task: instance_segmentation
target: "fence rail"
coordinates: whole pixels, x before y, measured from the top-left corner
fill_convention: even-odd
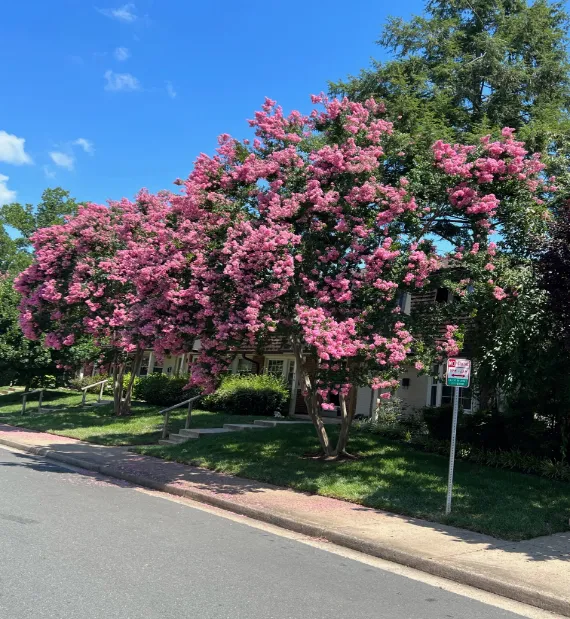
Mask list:
[[[40,388],[42,389],[38,389],[31,391],[25,392],[23,395],[21,415],[24,415],[26,410],[27,398],[28,396],[36,393],[40,394],[38,402],[38,412],[41,413],[41,409],[43,398],[44,388]]]
[[[109,382],[109,379],[106,379],[87,386],[81,389],[83,393],[82,400],[82,406],[85,406],[87,391],[88,390],[99,385],[100,385],[99,395],[97,401],[97,402],[101,402],[104,388],[105,384]]]
[[[195,401],[196,401],[203,396],[198,395],[177,404],[168,408],[162,410],[158,413],[164,415],[164,419],[161,437],[163,439],[167,438],[168,430],[168,425],[170,412],[187,404],[188,408],[186,420],[185,425],[185,429],[189,428],[193,406]]]

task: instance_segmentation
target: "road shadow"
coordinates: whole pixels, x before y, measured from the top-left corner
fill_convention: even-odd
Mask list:
[[[326,512],[327,505],[346,514],[347,527],[358,525],[360,512],[381,515],[378,526],[386,526],[386,517],[417,526],[418,536],[424,528],[438,531],[458,544],[480,545],[489,550],[495,549],[525,557],[536,562],[553,560],[570,561],[570,531],[519,541],[506,541],[460,528],[450,523],[438,523],[415,516],[395,514],[381,508],[343,502],[316,495],[323,476],[335,476],[347,484],[359,482],[368,488],[380,480],[382,484],[378,489],[355,498],[361,502],[380,502],[388,496],[392,505],[402,512],[413,507],[409,495],[416,492],[418,504],[443,506],[445,500],[441,488],[441,471],[429,470],[425,454],[400,462],[398,470],[382,469],[378,461],[359,460],[357,469],[345,462],[329,464],[313,463],[309,469],[299,456],[311,447],[312,439],[300,442],[297,451],[291,452],[291,440],[278,429],[269,429],[263,432],[252,433],[245,442],[244,433],[234,436],[230,434],[200,440],[202,450],[214,450],[219,461],[229,458],[247,463],[234,469],[241,477],[131,452],[129,448],[92,445],[58,437],[43,446],[62,455],[103,468],[100,479],[104,479],[105,467],[113,468],[113,473],[128,479],[143,478],[158,488],[163,484],[170,484],[181,490],[190,489],[245,504],[248,497],[280,490],[285,486],[294,487],[297,492],[291,494],[291,506],[297,501],[305,513],[313,508],[308,503],[303,505],[303,496],[320,503],[318,509]],[[484,515],[486,505],[476,505],[482,494],[470,495],[460,481],[457,486],[456,509]],[[540,483],[535,490],[526,488],[529,510],[534,509],[534,516],[551,513],[541,507],[543,499]],[[58,465],[34,456],[22,455],[19,459],[20,465],[45,471],[58,470]],[[160,451],[174,460],[179,457],[190,463],[195,442]],[[270,462],[278,462],[280,475],[271,469],[271,478],[278,481],[279,485],[252,480],[254,476],[260,479],[265,468],[269,472]],[[459,473],[481,473],[479,466],[458,464]],[[556,503],[560,498],[553,494],[548,508],[560,513],[566,503]],[[518,491],[503,484],[500,489],[507,488],[502,498],[506,503]],[[19,433],[23,436],[27,431],[11,427],[9,432],[17,443]],[[407,503],[402,500],[398,505],[396,490],[401,494],[405,490]],[[362,522],[368,527],[373,526],[374,518],[362,518]],[[263,507],[262,496],[248,504]],[[399,454],[400,446],[389,447],[392,456]],[[415,485],[405,486],[413,476]],[[78,474],[98,475],[94,473],[78,471]],[[480,489],[484,492],[486,487],[482,480]],[[287,429],[302,434],[302,429]]]

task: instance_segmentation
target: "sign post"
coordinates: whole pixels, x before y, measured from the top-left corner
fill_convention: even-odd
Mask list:
[[[457,425],[459,404],[459,392],[460,388],[468,388],[470,383],[471,363],[469,359],[450,358],[447,363],[446,385],[454,387],[453,414],[449,466],[447,496],[445,512],[447,516],[451,511],[454,465],[456,446]]]

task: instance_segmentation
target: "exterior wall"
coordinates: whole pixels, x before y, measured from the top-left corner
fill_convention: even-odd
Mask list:
[[[424,375],[420,376],[414,368],[409,368],[400,374],[400,386],[397,390],[395,396],[402,401],[402,406],[405,412],[409,412],[425,407],[428,396],[428,389],[430,385],[430,378]],[[375,404],[374,399],[378,397],[377,394],[373,394],[372,389],[368,387],[360,387],[357,394],[356,415],[370,416],[374,409]],[[403,387],[404,378],[409,381],[409,386]]]
[[[355,415],[362,415],[367,417],[370,416],[372,408],[374,404],[373,400],[374,398],[373,390],[369,387],[359,387],[357,393],[357,397],[356,404]]]
[[[426,406],[428,395],[428,388],[430,384],[430,377],[424,375],[418,376],[418,372],[413,368],[407,368],[400,376],[400,386],[397,390],[395,396],[402,401],[403,407],[408,411],[416,410]],[[403,386],[404,378],[410,382],[408,387]]]

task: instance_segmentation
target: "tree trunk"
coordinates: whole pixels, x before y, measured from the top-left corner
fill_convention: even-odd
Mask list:
[[[139,350],[134,356],[130,379],[125,392],[124,399],[122,397],[121,408],[121,415],[126,416],[131,414],[131,398],[134,381],[140,370],[142,363],[144,352],[144,350]],[[122,379],[121,382],[121,397],[123,392],[122,385]]]
[[[375,423],[378,421],[379,408],[378,407],[378,390],[373,388],[371,398],[372,398],[371,405],[371,413],[370,417],[372,422]]]
[[[348,443],[349,433],[355,413],[356,405],[356,388],[352,387],[349,394],[348,402],[344,395],[340,394],[341,422],[341,427],[334,455],[337,457],[347,455],[346,448]]]
[[[123,381],[124,372],[125,366],[124,362],[119,363],[116,357],[113,367],[113,391],[114,413],[116,416],[120,416],[122,412],[122,403]]]
[[[324,456],[329,457],[334,455],[330,441],[319,411],[318,395],[316,390],[316,386],[313,386],[306,364],[303,360],[300,346],[298,342],[293,341],[293,348],[301,377],[303,386],[304,399],[309,414],[316,430],[320,445]]]

